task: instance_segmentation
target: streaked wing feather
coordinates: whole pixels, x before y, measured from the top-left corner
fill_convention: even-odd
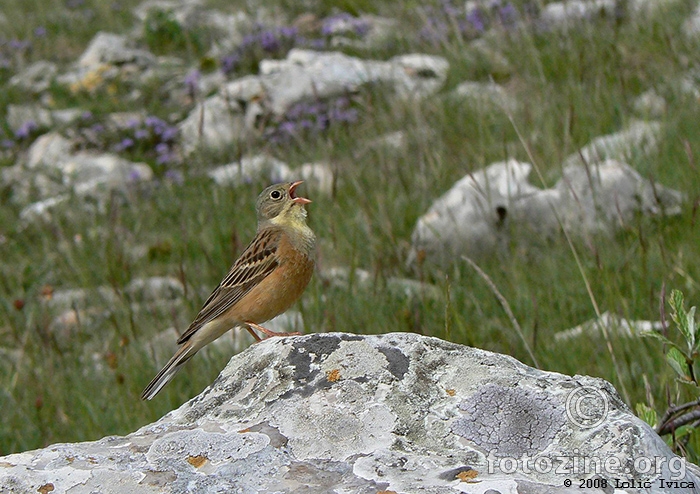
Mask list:
[[[281,231],[274,229],[260,231],[234,264],[227,275],[209,297],[195,319],[190,326],[180,337],[177,343],[181,344],[187,341],[196,331],[228,310],[278,266],[277,252]]]

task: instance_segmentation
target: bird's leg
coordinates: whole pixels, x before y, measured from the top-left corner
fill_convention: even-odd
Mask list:
[[[255,323],[249,321],[245,323],[248,330],[251,334],[253,334],[257,341],[261,341],[259,337],[254,333],[251,327],[257,330],[270,337],[283,337],[301,335],[301,333],[297,332],[275,332],[261,326]]]
[[[247,331],[253,336],[256,341],[256,343],[262,341],[261,339],[253,330],[249,325],[249,323],[246,323],[244,326]]]

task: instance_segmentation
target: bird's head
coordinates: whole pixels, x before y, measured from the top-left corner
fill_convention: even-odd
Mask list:
[[[275,184],[268,187],[261,193],[256,202],[256,208],[259,227],[268,224],[273,224],[281,226],[286,226],[305,225],[305,221],[307,213],[304,207],[304,205],[312,202],[308,199],[296,196],[295,190],[303,181],[296,182]]]

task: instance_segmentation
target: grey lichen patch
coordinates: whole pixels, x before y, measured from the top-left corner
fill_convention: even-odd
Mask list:
[[[199,430],[179,431],[167,434],[155,441],[147,454],[148,462],[159,468],[171,466],[176,469],[184,469],[190,457],[203,457],[214,463],[244,458],[266,447],[270,441],[266,435],[257,433],[241,434],[235,432],[227,434],[209,433]]]
[[[458,406],[466,414],[456,419],[452,425],[452,433],[467,439],[481,448],[497,456],[507,456],[519,458],[524,454],[533,454],[543,450],[550,444],[565,422],[565,414],[561,402],[549,394],[519,387],[509,388],[488,383]]]
[[[294,462],[290,465],[284,479],[302,487],[299,492],[315,494],[323,494],[331,492],[350,492],[360,494],[376,494],[386,488],[389,484],[365,479],[354,474],[352,463],[323,460],[318,461]],[[342,486],[342,491],[336,490],[338,486]]]
[[[377,348],[386,358],[388,362],[388,369],[390,373],[400,380],[403,379],[404,375],[408,372],[410,361],[409,359],[399,348],[395,347],[382,346]]]
[[[325,360],[322,365],[325,374],[336,370],[343,379],[353,379],[363,377],[369,377],[375,381],[383,380],[389,377],[388,369],[389,363],[385,355],[373,346],[363,341],[343,341],[340,345],[338,349],[331,353]]]
[[[278,449],[287,445],[289,439],[280,433],[278,428],[272,426],[267,422],[261,422],[238,432],[243,433],[257,432],[264,434],[269,438],[271,446]]]

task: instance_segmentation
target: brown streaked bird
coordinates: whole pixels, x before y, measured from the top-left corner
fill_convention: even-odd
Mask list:
[[[306,223],[307,212],[304,205],[310,203],[308,199],[296,196],[295,191],[302,181],[276,184],[266,188],[257,199],[256,206],[258,224],[256,236],[235,262],[227,275],[209,297],[193,322],[177,341],[181,346],[170,360],[143,391],[141,398],[149,401],[169,382],[184,363],[203,347],[236,326],[245,327],[258,342],[262,339],[253,330],[259,331],[268,336],[292,336],[300,333],[280,333],[271,331],[259,325],[287,310],[303,293],[314,271],[315,259],[315,236]]]

